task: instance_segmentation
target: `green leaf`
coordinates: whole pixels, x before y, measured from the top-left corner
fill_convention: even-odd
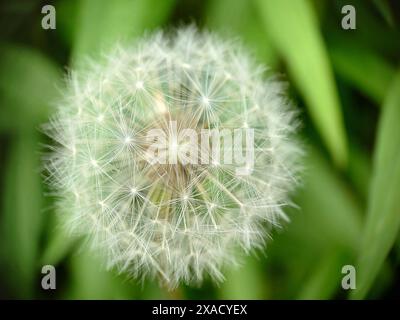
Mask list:
[[[310,148],[307,157],[304,161],[306,165],[306,173],[304,179],[304,186],[296,199],[296,203],[301,208],[301,212],[296,215],[296,231],[299,237],[310,237],[310,241],[315,242],[314,246],[319,246],[323,245],[327,247],[336,246],[347,248],[348,252],[357,252],[360,243],[361,227],[361,209],[350,189],[343,179],[335,172],[333,167],[324,158],[317,149]]]
[[[373,52],[368,48],[364,48],[347,43],[334,43],[329,50],[335,70],[339,75],[357,88],[368,97],[369,97],[380,106],[383,100],[387,90],[395,74],[395,70],[382,58]]]
[[[301,288],[300,292],[296,299],[304,300],[317,299],[319,300],[332,298],[340,285],[340,281],[343,275],[341,273],[342,266],[346,264],[345,258],[341,253],[340,248],[336,248],[334,247],[323,257],[316,264],[310,275]]]
[[[343,122],[341,108],[327,51],[322,37],[314,10],[309,1],[303,0],[289,0],[271,1],[255,0],[262,16],[265,28],[278,50],[287,62],[290,73],[306,102],[310,114],[336,164],[341,167],[345,167],[347,160],[347,140]]]
[[[96,300],[101,299],[131,299],[135,298],[137,288],[122,277],[117,275],[114,272],[105,270],[104,262],[100,260],[101,259],[85,249],[72,256],[70,262],[70,278],[68,282],[68,287],[65,292],[65,298],[70,299],[92,299]]]
[[[396,76],[389,90],[383,106],[382,113],[378,128],[378,132],[374,156],[373,171],[369,197],[367,215],[362,246],[359,255],[357,272],[358,278],[357,289],[353,292],[352,297],[358,299],[364,298],[367,294],[386,257],[394,243],[399,230],[400,222],[400,128],[399,124],[400,114],[400,71]]]
[[[361,231],[361,208],[348,185],[334,169],[331,163],[316,148],[311,146],[304,160],[305,170],[301,189],[294,198],[294,202],[299,208],[288,211],[291,222],[285,226],[282,233],[276,233],[266,252],[268,256],[266,264],[272,267],[268,272],[277,272],[271,276],[271,292],[283,299],[302,298],[309,298],[324,299],[332,296],[340,285],[338,279],[341,275],[340,261],[344,264],[354,264],[360,243]]]
[[[57,17],[57,33],[60,40],[64,42],[67,47],[70,48],[73,46],[74,40],[78,31],[77,26],[77,20],[79,12],[78,10],[79,0],[57,0],[57,14],[56,19]]]
[[[53,64],[38,52],[21,46],[3,45],[0,52],[0,90],[1,94],[0,123],[1,129],[10,132],[10,151],[6,159],[5,176],[3,187],[3,214],[0,226],[1,232],[2,261],[9,272],[8,279],[18,291],[16,292],[17,296],[22,298],[31,297],[33,292],[36,278],[40,271],[38,263],[38,254],[42,223],[45,214],[42,210],[42,195],[39,158],[39,139],[36,131],[38,124],[48,116],[51,104],[57,93],[56,87],[59,80],[59,72]]]
[[[138,36],[146,30],[155,28],[163,23],[168,16],[174,4],[175,0],[165,0],[161,1],[155,0],[117,0],[113,1],[103,0],[81,0],[79,7],[79,14],[77,20],[77,30],[73,52],[73,61],[78,60],[83,56],[92,56],[97,55],[108,49],[118,41],[126,41]]]
[[[35,133],[25,133],[17,136],[11,150],[5,166],[5,182],[2,187],[3,192],[3,212],[0,227],[0,244],[3,253],[0,258],[7,269],[7,279],[17,291],[16,293],[18,298],[27,298],[31,297],[34,289],[36,277],[40,274],[40,270],[37,265],[38,257],[39,243],[41,235],[41,227],[44,216],[44,212],[42,212],[42,197],[40,176],[38,172],[39,165],[37,154],[38,139]]]
[[[3,71],[0,75],[0,87],[2,100],[1,101],[5,108],[0,109],[0,126],[3,130],[12,131],[19,130],[18,134],[23,133],[25,137],[31,135],[35,138],[38,126],[46,120],[51,112],[51,106],[56,100],[59,94],[58,90],[60,85],[61,74],[55,65],[45,57],[32,49],[18,46],[7,45],[2,47],[0,55],[0,64]],[[36,258],[45,264],[55,264],[62,258],[64,253],[70,242],[68,238],[60,239],[61,232],[58,232],[50,235],[50,239],[45,250],[45,258]],[[27,162],[30,158],[35,166],[34,171],[40,184],[40,175],[39,170],[40,166],[38,157],[40,151],[39,140],[36,140],[36,145],[34,149],[31,145],[32,150],[29,156],[25,155]],[[20,171],[16,166],[13,170]],[[41,199],[41,194],[38,194],[38,199]],[[42,212],[39,214],[43,215],[46,213]]]
[[[0,92],[2,108],[0,108],[0,127],[12,130],[19,128],[27,129],[37,125],[46,119],[49,114],[50,107],[57,95],[57,86],[59,85],[60,75],[59,71],[55,65],[44,56],[38,52],[27,47],[10,45],[3,45],[0,49],[0,83]]]
[[[221,33],[227,33],[227,36],[232,37],[239,37],[245,46],[251,50],[260,61],[267,63],[269,67],[274,67],[278,63],[277,54],[273,47],[269,38],[265,34],[258,32],[262,28],[261,21],[253,17],[258,15],[254,4],[246,0],[237,0],[233,1],[229,0],[217,0],[208,2],[206,19],[207,25],[213,30],[217,30]]]
[[[40,260],[43,265],[51,265],[55,266],[59,264],[68,254],[74,246],[77,243],[81,240],[78,236],[74,236],[68,233],[67,229],[64,225],[65,223],[62,219],[62,214],[56,215],[52,212],[53,215],[50,222],[48,226],[49,232],[48,240],[42,254]]]
[[[267,285],[266,278],[261,265],[260,260],[253,256],[245,256],[240,266],[231,266],[225,274],[226,278],[219,288],[218,290],[219,294],[219,298],[224,299],[265,299],[267,292]]]
[[[356,144],[351,144],[350,147],[349,159],[348,174],[349,179],[360,197],[361,197],[364,203],[368,196],[368,186],[369,186],[372,167],[371,162],[369,155]]]
[[[178,293],[174,295],[175,292],[172,292],[168,291],[168,289],[160,287],[159,283],[153,279],[147,279],[141,287],[140,294],[140,299],[147,300],[162,300],[171,299],[175,300],[182,299],[182,295],[180,291],[180,288],[175,289]]]
[[[393,15],[389,4],[387,0],[373,0],[373,2],[377,9],[383,17],[388,25],[392,26],[393,27],[395,25]]]

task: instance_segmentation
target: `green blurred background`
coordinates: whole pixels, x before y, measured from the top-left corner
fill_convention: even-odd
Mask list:
[[[3,2],[0,9],[0,298],[121,299],[189,298],[294,299],[400,298],[400,67],[400,5],[399,1],[247,0],[69,0],[50,1],[20,0]],[[302,126],[301,134],[308,151],[304,161],[305,171],[302,185],[293,196],[298,209],[290,209],[291,223],[274,232],[274,240],[268,243],[267,248],[243,259],[243,265],[238,269],[225,268],[226,281],[218,285],[207,280],[200,288],[182,286],[172,293],[160,288],[155,281],[137,282],[102,268],[100,260],[80,247],[81,239],[72,239],[60,228],[52,197],[48,195],[40,174],[41,144],[47,141],[38,129],[51,113],[58,95],[63,86],[63,76],[70,67],[77,67],[86,55],[94,57],[118,41],[134,41],[146,30],[190,24],[241,39],[260,63],[264,63],[290,83],[289,94],[301,110]],[[41,267],[47,263],[57,267],[57,289],[46,291],[41,288]],[[357,290],[343,290],[341,286],[343,265],[355,265]],[[56,8],[56,30],[43,30],[41,7],[50,3]],[[341,9],[348,3],[356,8],[356,30],[343,30]]]

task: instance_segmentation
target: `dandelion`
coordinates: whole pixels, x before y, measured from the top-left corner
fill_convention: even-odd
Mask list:
[[[280,82],[271,77],[267,78],[264,69],[256,65],[238,44],[205,32],[201,33],[192,28],[185,28],[168,35],[159,32],[143,38],[133,46],[120,46],[98,62],[93,61],[87,69],[71,73],[64,98],[59,104],[57,113],[45,126],[45,131],[53,140],[52,151],[45,161],[48,182],[59,196],[58,205],[64,214],[69,229],[77,233],[87,235],[93,247],[103,253],[109,266],[137,277],[147,276],[156,277],[172,288],[183,282],[190,284],[201,282],[207,274],[217,281],[223,279],[222,266],[236,262],[236,248],[241,247],[247,253],[253,249],[262,247],[271,229],[287,219],[283,209],[290,203],[288,194],[296,184],[297,160],[300,150],[293,136],[296,130],[295,114],[291,109]],[[252,163],[237,162],[237,143],[230,147],[219,141],[200,140],[198,136],[192,140],[183,142],[177,138],[189,129],[199,134],[205,130],[253,130],[250,141],[244,135],[235,142],[246,141],[244,153],[252,149]],[[151,150],[152,144],[160,142],[154,131],[167,133],[163,138],[167,149]],[[200,162],[179,161],[181,152],[200,155]],[[220,148],[216,155],[206,161],[201,151],[210,146]],[[225,161],[222,155],[231,151],[235,154],[232,161]],[[175,162],[154,161],[155,157],[171,160],[171,153],[176,156]],[[238,174],[238,167],[247,169]]]

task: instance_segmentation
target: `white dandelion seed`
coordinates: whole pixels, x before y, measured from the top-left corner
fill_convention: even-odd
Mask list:
[[[172,288],[182,281],[189,284],[201,282],[207,273],[215,280],[223,280],[221,269],[224,264],[237,261],[234,248],[240,246],[247,252],[262,246],[271,227],[278,225],[285,216],[284,207],[290,203],[288,194],[296,184],[297,161],[300,150],[293,136],[296,130],[295,114],[289,106],[280,83],[271,78],[265,78],[265,71],[256,65],[237,44],[223,40],[209,33],[201,33],[192,28],[186,28],[169,35],[158,33],[144,38],[134,46],[121,46],[105,57],[104,61],[93,63],[87,70],[71,73],[64,100],[58,104],[58,112],[45,127],[45,131],[55,141],[45,162],[48,175],[47,180],[59,195],[58,205],[65,214],[70,229],[89,236],[94,247],[105,253],[108,265],[137,277],[149,275],[158,278]],[[190,128],[198,131],[202,129],[254,128],[254,164],[247,176],[234,174],[238,164],[214,160],[204,164],[154,164],[147,161],[148,154],[146,136],[151,129],[162,128],[171,131],[168,121],[175,121],[178,129]],[[179,144],[172,143],[175,149],[196,150],[189,142]]]

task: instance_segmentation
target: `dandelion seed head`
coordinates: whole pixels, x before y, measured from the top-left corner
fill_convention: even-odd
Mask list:
[[[120,46],[111,52],[101,61],[94,61],[85,69],[73,71],[68,80],[64,99],[59,102],[58,110],[45,127],[45,131],[53,140],[50,157],[46,157],[45,165],[49,183],[59,194],[58,206],[64,213],[70,230],[88,236],[94,248],[103,254],[108,265],[136,277],[148,276],[155,277],[172,288],[183,282],[190,284],[200,283],[207,274],[217,281],[223,280],[222,266],[237,262],[236,248],[240,247],[247,253],[253,249],[262,247],[271,229],[287,219],[283,209],[290,203],[289,194],[297,183],[299,155],[301,151],[295,137],[297,126],[296,114],[288,102],[281,84],[257,65],[239,44],[190,27],[167,34],[159,32],[145,37],[132,46]],[[221,158],[195,165],[182,163],[164,164],[150,162],[149,142],[146,138],[150,131],[160,128],[168,132],[179,131],[166,143],[177,155],[184,150],[197,150],[191,142],[174,140],[184,128],[189,128],[198,132],[204,129],[254,128],[254,165],[223,162]],[[235,170],[240,167],[249,173],[239,176]],[[171,120],[176,124],[176,129],[170,125]]]
[[[202,98],[202,103],[206,106],[208,107],[210,103],[209,98],[205,96],[203,97]]]
[[[97,121],[100,123],[104,120],[104,116],[105,115],[101,114],[97,117]]]
[[[91,159],[90,162],[93,167],[97,167],[98,165],[97,161],[95,159]]]
[[[136,83],[136,87],[138,90],[143,89],[143,81],[138,80]]]

